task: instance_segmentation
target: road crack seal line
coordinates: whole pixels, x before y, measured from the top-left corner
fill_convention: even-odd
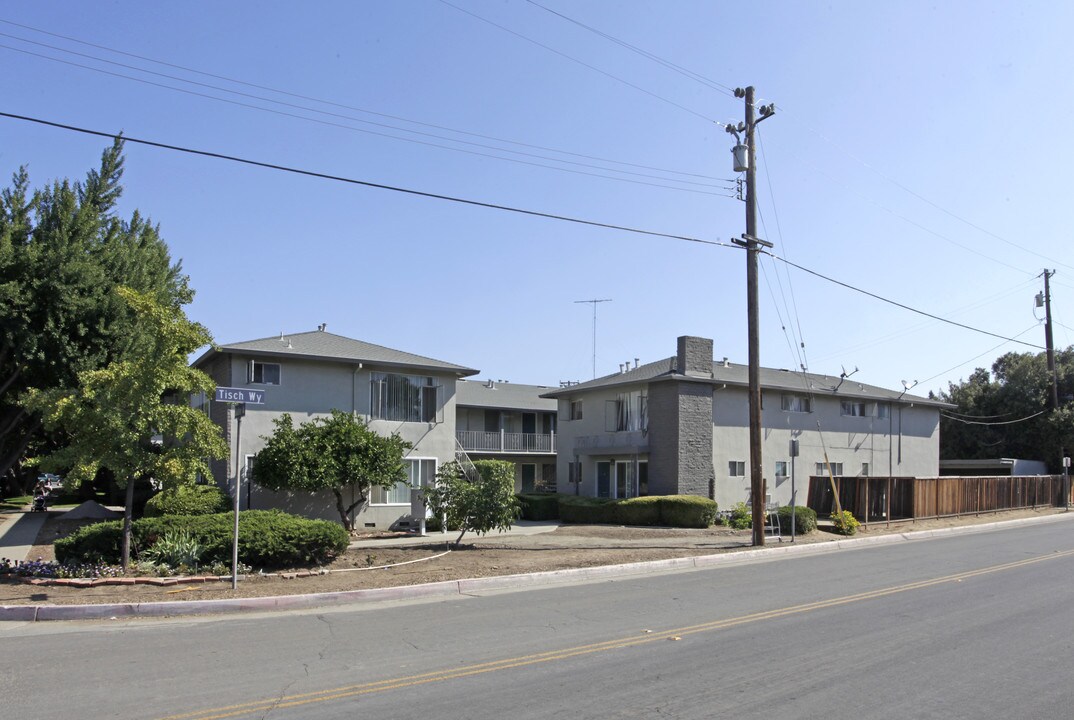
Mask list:
[[[644,632],[639,636],[624,637],[601,642],[432,672],[301,694],[261,700],[164,717],[158,720],[220,720],[281,708],[288,708],[467,677],[528,666],[673,639],[704,632],[711,632],[761,621],[781,618],[912,591],[1014,569],[1046,561],[1074,556],[1073,549],[939,577],[844,596],[661,631]]]

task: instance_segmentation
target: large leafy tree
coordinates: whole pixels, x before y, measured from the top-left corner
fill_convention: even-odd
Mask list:
[[[403,455],[412,446],[396,434],[382,436],[371,430],[362,419],[334,409],[328,417],[314,419],[295,428],[289,413],[276,418],[274,435],[266,437],[267,444],[256,456],[253,468],[254,481],[263,487],[278,491],[331,492],[343,526],[349,531],[353,529],[352,511],[368,502],[370,490],[375,487],[389,488],[407,478]],[[355,499],[348,504],[343,496],[352,492]]]
[[[28,453],[55,446],[62,438],[43,433],[43,418],[19,402],[30,388],[40,391],[76,387],[79,373],[103,367],[154,341],[137,322],[133,308],[113,291],[121,283],[167,307],[189,302],[192,295],[179,264],[173,262],[156,226],[136,211],[125,221],[118,216],[116,206],[122,192],[122,141],[117,141],[103,152],[99,169],[90,171],[82,182],[57,181],[32,192],[25,167],[16,172],[10,186],[0,192],[0,478],[10,478]]]
[[[135,483],[153,480],[166,488],[193,483],[199,475],[210,476],[209,459],[227,458],[228,449],[219,429],[204,412],[189,406],[188,397],[201,392],[211,393],[215,385],[208,375],[187,365],[189,354],[212,341],[206,328],[188,320],[179,305],[162,305],[150,296],[120,286],[113,292],[131,307],[143,331],[142,343],[104,368],[79,372],[76,388],[30,389],[25,399],[26,408],[41,417],[46,429],[64,431],[65,444],[39,461],[47,469],[68,469],[66,482],[73,485],[92,480],[103,467],[111,471],[126,494],[122,555],[124,569],[129,564],[131,520]]]
[[[1046,353],[1007,353],[993,363],[991,372],[978,367],[964,382],[949,384],[948,390],[940,395],[941,399],[956,404],[958,409],[941,415],[941,458],[987,458],[1008,457],[1044,460],[1052,471],[1058,472],[1062,448],[1069,454],[1074,447],[1074,358],[1074,347],[1055,352],[1059,409],[1050,409],[1051,377],[1047,368]]]

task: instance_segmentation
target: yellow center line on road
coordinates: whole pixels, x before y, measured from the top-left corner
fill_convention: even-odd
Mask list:
[[[415,675],[255,701],[164,717],[158,720],[220,720],[256,713],[318,703],[506,670],[661,641],[693,634],[720,630],[760,621],[780,618],[878,598],[1005,571],[1049,560],[1064,558],[1074,555],[1073,549],[983,568],[860,593],[678,628],[567,648]]]

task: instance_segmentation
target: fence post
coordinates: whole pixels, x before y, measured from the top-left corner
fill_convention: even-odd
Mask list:
[[[865,489],[865,498],[864,521],[864,526],[867,531],[868,529],[868,522],[870,506],[869,497],[869,489],[870,483],[868,477],[864,477]]]
[[[887,528],[890,528],[891,516],[891,500],[892,486],[893,482],[890,476],[887,479],[886,511]]]

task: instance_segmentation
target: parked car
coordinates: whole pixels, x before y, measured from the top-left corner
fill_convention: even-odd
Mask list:
[[[63,490],[63,478],[57,475],[49,473],[45,473],[38,476],[38,481],[44,484],[46,491],[51,494],[57,494]]]

